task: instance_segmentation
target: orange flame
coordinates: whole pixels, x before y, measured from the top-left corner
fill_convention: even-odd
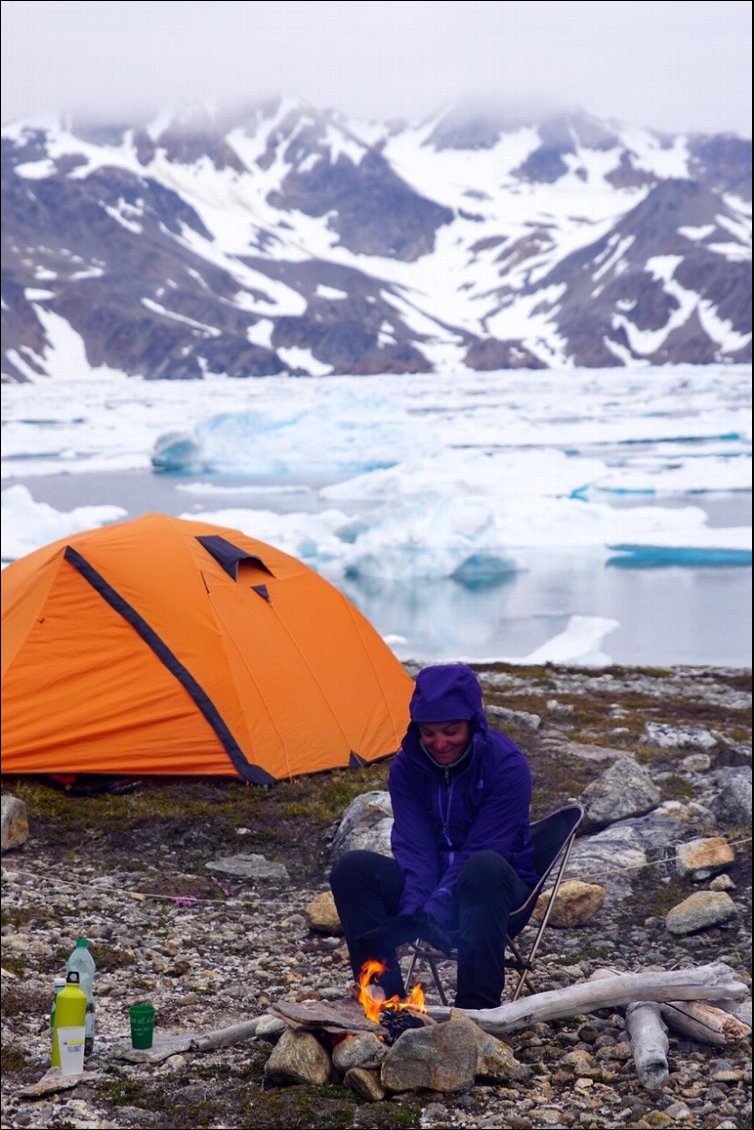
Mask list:
[[[407,996],[402,1000],[396,995],[386,999],[380,999],[374,992],[373,978],[384,972],[386,967],[384,963],[374,959],[369,959],[362,965],[359,981],[359,1001],[367,1018],[378,1023],[382,1012],[387,1009],[398,1010],[409,1009],[416,1012],[426,1013],[425,995],[421,984],[415,985]]]

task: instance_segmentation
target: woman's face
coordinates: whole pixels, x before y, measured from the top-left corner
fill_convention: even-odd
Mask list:
[[[450,766],[458,760],[464,751],[469,741],[470,735],[470,723],[466,720],[455,720],[446,722],[432,723],[418,723],[422,743],[429,754],[436,762],[443,766]]]

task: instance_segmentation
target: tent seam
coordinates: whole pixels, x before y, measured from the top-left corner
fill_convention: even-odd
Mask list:
[[[256,784],[271,784],[275,779],[259,766],[250,764],[213,701],[190,672],[154,629],[148,623],[105,579],[79,552],[69,545],[64,550],[64,557],[105,601],[117,613],[130,625],[190,696],[220,741],[240,777]]]

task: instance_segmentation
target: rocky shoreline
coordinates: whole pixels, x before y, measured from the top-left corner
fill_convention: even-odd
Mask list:
[[[2,1127],[515,1127],[695,1127],[725,1130],[751,1125],[750,1039],[716,1047],[670,1032],[669,1078],[657,1094],[640,1087],[621,1008],[527,1026],[506,1038],[522,1073],[501,1083],[478,1082],[462,1092],[406,1091],[372,1103],[336,1078],[321,1085],[284,1085],[265,1074],[275,1034],[203,1052],[186,1051],[185,1038],[261,1016],[277,1002],[340,1001],[347,995],[351,977],[342,937],[313,911],[335,853],[343,848],[342,815],[356,796],[383,794],[386,766],[280,784],[266,794],[229,782],[147,782],[127,795],[73,796],[39,783],[4,780],[4,791],[22,799],[29,816],[29,839],[3,854]],[[751,676],[749,671],[532,668],[479,666],[490,723],[509,732],[528,753],[535,776],[535,817],[576,798],[586,804],[587,822],[575,848],[568,876],[605,892],[599,906],[584,923],[547,930],[538,965],[537,991],[572,985],[603,969],[626,972],[723,962],[750,984],[751,938]],[[88,936],[97,961],[97,1042],[85,1075],[72,1090],[32,1093],[49,1066],[49,1007],[52,983],[79,933]],[[176,1038],[176,1050],[153,1062],[128,1058],[127,1005],[139,998],[156,1004],[160,1039]],[[376,803],[348,831],[378,846],[390,815]],[[720,854],[712,869],[690,866],[683,846],[713,839]]]

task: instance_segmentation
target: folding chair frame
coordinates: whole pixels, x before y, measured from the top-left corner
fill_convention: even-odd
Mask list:
[[[585,809],[579,804],[571,804],[557,810],[532,825],[532,831],[536,838],[536,831],[556,818],[570,814],[570,828],[524,903],[511,911],[509,922],[520,922],[519,929],[513,932],[515,936],[525,927],[553,871],[556,877],[548,889],[550,897],[538,926],[536,934],[527,956],[523,955],[511,935],[507,933],[505,944],[512,954],[507,964],[519,973],[511,1001],[516,1001],[526,987],[531,988],[530,979],[533,965],[567,868],[577,830],[583,819]],[[406,985],[411,986],[416,963],[423,962],[429,967],[435,987],[444,1007],[448,1004],[438,968],[442,962],[457,961],[457,951],[453,950],[449,956],[420,940],[416,940],[404,949],[404,955],[410,958],[406,978]]]

